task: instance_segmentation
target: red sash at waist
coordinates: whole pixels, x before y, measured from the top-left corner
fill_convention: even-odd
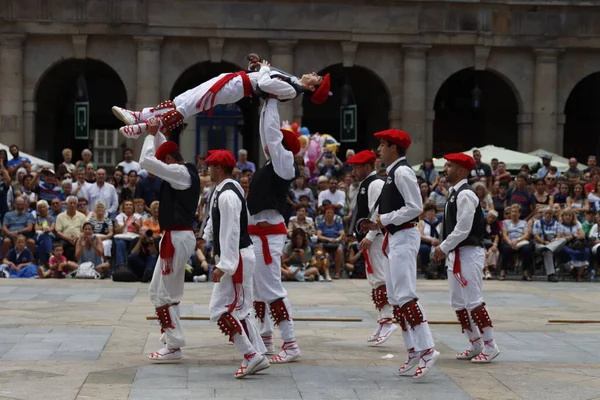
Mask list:
[[[248,226],[248,233],[251,235],[257,236],[261,239],[262,248],[264,259],[265,264],[268,265],[272,263],[272,259],[269,248],[268,244],[267,235],[276,235],[280,234],[287,235],[287,228],[283,222],[276,225],[263,226],[251,225]]]
[[[178,226],[173,226],[165,229],[160,246],[160,256],[162,275],[169,275],[172,271],[172,266],[175,249],[172,242],[171,235],[171,231],[192,231],[192,229],[190,228]]]
[[[382,251],[385,256],[388,257],[387,252],[386,250],[388,246],[389,236],[389,232],[384,227],[385,234],[382,246]],[[411,228],[417,227],[417,223],[413,222],[409,222],[400,226],[397,232]]]
[[[244,97],[252,96],[253,90],[252,85],[248,76],[245,71],[239,71],[239,72],[227,74],[213,84],[203,96],[197,101],[196,108],[201,111],[208,111],[208,115],[212,115],[212,111],[217,93],[230,81],[239,76],[242,80],[244,92]],[[209,104],[208,108],[204,110],[207,104]]]

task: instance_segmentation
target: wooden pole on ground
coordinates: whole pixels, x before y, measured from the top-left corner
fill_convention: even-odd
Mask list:
[[[359,317],[293,317],[294,321],[303,322],[361,322],[364,320]],[[460,323],[458,321],[450,320],[429,320],[428,323],[434,325],[457,325]],[[180,320],[206,321],[210,321],[210,317],[206,316],[181,316]],[[157,316],[147,316],[145,320],[157,320]]]
[[[577,319],[576,319],[552,319],[547,321],[549,322],[547,323],[553,323],[574,324],[588,324],[588,323],[592,324],[596,323],[600,323],[600,320]]]

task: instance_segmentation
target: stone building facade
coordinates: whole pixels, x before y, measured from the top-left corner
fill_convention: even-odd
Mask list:
[[[57,115],[66,111],[57,108],[52,96],[63,96],[61,86],[72,81],[79,71],[92,71],[90,86],[96,85],[109,105],[111,93],[130,108],[150,107],[171,96],[178,80],[188,71],[212,65],[243,66],[246,53],[257,52],[279,68],[299,74],[314,71],[330,71],[345,76],[333,90],[337,93],[346,82],[353,91],[359,114],[359,148],[374,145],[367,137],[376,129],[399,127],[412,134],[411,158],[416,161],[457,144],[467,148],[485,142],[512,143],[521,152],[541,148],[557,153],[594,154],[599,142],[595,115],[580,110],[589,102],[600,100],[600,85],[596,85],[600,64],[600,9],[596,1],[554,0],[425,1],[370,0],[303,2],[296,1],[96,0],[3,0],[0,16],[0,143],[16,143],[28,152],[41,154],[55,143],[70,143],[59,138],[73,134],[57,128]],[[306,99],[280,104],[281,119],[310,119],[309,109],[318,114],[320,110],[306,105]],[[185,156],[192,157],[199,147],[195,133],[181,136]],[[467,95],[453,95],[451,88],[444,91],[449,100],[439,99],[444,86],[467,89]],[[339,119],[339,98],[327,109],[331,114],[319,118]],[[448,125],[437,120],[448,106],[448,118],[456,120]],[[468,135],[461,133],[474,119],[480,122]],[[461,73],[465,82],[452,84],[452,78]],[[475,110],[462,113],[452,111],[455,107]],[[46,156],[55,157],[59,149],[54,149]],[[497,128],[507,121],[506,131]]]

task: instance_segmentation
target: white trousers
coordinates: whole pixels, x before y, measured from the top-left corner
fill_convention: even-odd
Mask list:
[[[156,264],[151,282],[148,291],[151,301],[155,308],[174,303],[180,302],[184,292],[185,264],[194,252],[196,245],[195,237],[192,231],[174,231],[170,233],[175,251],[172,264],[172,272],[167,275],[162,275],[161,261],[159,256]],[[170,317],[175,329],[165,329],[164,333],[161,338],[161,341],[166,344],[166,348],[179,348],[185,346],[186,342],[184,333],[179,319],[180,315],[179,306],[172,306],[168,308]]]
[[[198,102],[216,82],[229,73],[224,73],[197,86],[179,95],[173,99],[177,110],[186,118],[206,110],[210,106],[210,102],[206,102],[203,109],[197,109],[196,106]],[[230,81],[219,91],[215,97],[214,105],[231,104],[235,103],[244,97],[244,91],[242,79],[240,76],[234,78]]]
[[[376,288],[382,285],[386,284],[386,276],[389,274],[385,271],[389,268],[389,263],[382,250],[384,235],[380,234],[375,237],[373,241],[370,249],[368,252],[369,257],[373,270],[373,274],[367,273],[367,279],[372,288]]]
[[[392,306],[401,306],[410,301],[418,297],[416,291],[416,271],[418,251],[420,246],[420,234],[417,228],[409,228],[388,236],[388,246],[387,250],[389,267],[386,271],[388,275],[386,281],[389,301]],[[403,331],[403,338],[405,343],[406,349],[413,349],[418,352],[433,348],[435,345],[427,320],[423,307],[419,303],[419,307],[423,314],[424,322],[412,328],[406,324],[406,331]]]
[[[470,311],[483,303],[482,291],[483,271],[485,260],[485,250],[481,247],[467,246],[460,248],[461,275],[466,280],[467,284],[464,288],[453,275],[453,269],[455,257],[455,252],[450,252],[447,257],[448,281],[450,291],[451,305],[454,311],[465,309]]]

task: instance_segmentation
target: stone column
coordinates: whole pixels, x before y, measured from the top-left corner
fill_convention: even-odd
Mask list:
[[[25,35],[15,34],[0,35],[0,135],[2,142],[7,145],[15,144],[20,148],[24,148],[23,131],[23,45],[25,39]]]
[[[402,112],[397,110],[390,110],[389,113],[389,125],[390,129],[402,129]]]
[[[402,106],[402,129],[408,133],[412,139],[412,143],[409,150],[411,162],[415,163],[419,163],[432,151],[426,147],[426,94],[427,72],[427,62],[426,55],[431,46],[417,45],[407,45],[403,46],[404,56],[404,72]]]
[[[24,140],[23,147],[23,151],[28,153],[33,154],[35,150],[35,122],[36,104],[35,100],[30,99],[26,99],[23,104],[23,136]]]
[[[269,42],[271,58],[269,61],[274,67],[293,74],[295,70],[294,65],[294,48],[297,42],[293,40],[270,40]],[[287,120],[291,122],[295,116],[294,107],[294,101],[281,102],[278,107],[281,121]]]
[[[566,123],[566,114],[558,112],[557,115],[557,124],[556,145],[556,149],[555,154],[563,154],[564,138],[564,127]],[[571,155],[566,155],[567,158],[571,157]]]
[[[137,47],[137,77],[136,84],[135,109],[139,110],[145,107],[150,107],[155,106],[161,102],[160,95],[160,49],[163,39],[162,37],[140,36],[134,37]],[[136,159],[141,150],[142,144],[141,140],[128,141],[128,145],[133,145]]]
[[[518,133],[518,151],[522,152],[526,152],[534,150],[532,144],[532,113],[525,113],[517,115]]]
[[[530,151],[540,148],[553,152],[557,151],[556,145],[557,125],[557,99],[558,77],[558,55],[563,51],[559,49],[535,49],[535,66],[533,112],[533,128],[531,148],[524,150]]]

